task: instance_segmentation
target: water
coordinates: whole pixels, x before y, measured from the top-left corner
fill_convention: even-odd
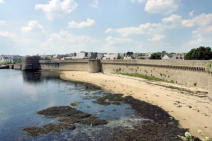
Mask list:
[[[96,95],[97,97],[107,95],[107,92],[97,88],[93,88],[91,89],[86,86],[82,84],[72,82],[64,81],[60,79],[58,74],[51,72],[31,72],[25,73],[21,71],[11,70],[0,70],[0,141],[9,141],[24,140],[28,141],[33,140],[73,140],[92,140],[92,136],[97,136],[97,134],[101,136],[101,134],[109,132],[113,129],[120,126],[130,128],[131,125],[138,121],[143,119],[132,109],[130,105],[124,103],[120,105],[113,105],[113,104],[106,106],[98,104],[93,102]],[[78,125],[74,131],[66,131],[59,133],[52,133],[47,135],[43,135],[38,137],[31,137],[26,134],[27,133],[21,130],[25,127],[40,126],[49,123],[53,123],[58,122],[57,119],[48,119],[42,116],[37,114],[37,112],[43,109],[54,106],[65,106],[69,105],[74,102],[81,102],[76,108],[84,112],[88,113],[93,114],[102,119],[109,121],[108,125],[103,125],[95,127],[91,127],[82,125]]]

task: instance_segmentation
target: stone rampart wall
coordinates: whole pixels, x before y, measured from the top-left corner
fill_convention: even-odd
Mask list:
[[[72,60],[68,61],[40,61],[42,71],[43,70],[55,70],[70,71],[88,71],[88,60]]]

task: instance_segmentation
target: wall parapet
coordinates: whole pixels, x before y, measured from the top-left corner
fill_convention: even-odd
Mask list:
[[[103,60],[102,63],[103,64],[124,65],[129,66],[139,66],[156,67],[164,68],[177,69],[186,70],[195,71],[206,72],[206,68],[207,64],[212,62],[212,61],[208,61],[192,60]]]
[[[41,65],[42,64],[49,63],[88,63],[89,60],[85,59],[75,59],[73,60],[58,60],[50,61],[46,60],[48,61],[44,60],[40,60]]]

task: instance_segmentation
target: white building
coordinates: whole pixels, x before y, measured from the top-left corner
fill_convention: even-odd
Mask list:
[[[23,58],[20,56],[6,55],[0,55],[0,62],[9,62],[13,63],[13,62],[21,60]]]
[[[162,60],[170,60],[171,58],[171,56],[167,54],[165,54],[162,58]]]
[[[120,58],[120,57],[119,53],[108,53],[103,55],[105,56],[101,59],[106,60],[115,60]]]
[[[81,53],[77,53],[75,59],[88,59],[87,54],[87,52],[79,52]]]
[[[162,58],[162,60],[184,60],[184,54],[165,54]]]
[[[105,53],[97,53],[97,59],[101,59],[99,60],[103,59]]]
[[[122,59],[125,60],[131,60],[134,59],[130,56],[126,56]]]

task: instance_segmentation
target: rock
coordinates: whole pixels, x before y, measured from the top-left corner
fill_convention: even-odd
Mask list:
[[[38,136],[42,134],[47,134],[51,132],[61,132],[64,130],[74,130],[75,128],[74,124],[76,123],[89,125],[94,126],[107,124],[107,121],[105,120],[100,119],[97,117],[83,112],[68,106],[62,106],[58,107],[54,107],[48,108],[44,110],[39,111],[38,114],[44,115],[45,117],[50,118],[59,118],[60,123],[56,124],[53,123],[45,125],[41,127],[29,127],[22,129],[27,132],[28,135],[33,136]]]
[[[45,125],[41,127],[32,127],[24,128],[23,131],[26,131],[28,135],[33,136],[39,136],[43,134],[47,134],[53,132],[62,132],[64,130],[74,130],[75,128],[75,126],[71,124],[55,124],[52,123]]]

